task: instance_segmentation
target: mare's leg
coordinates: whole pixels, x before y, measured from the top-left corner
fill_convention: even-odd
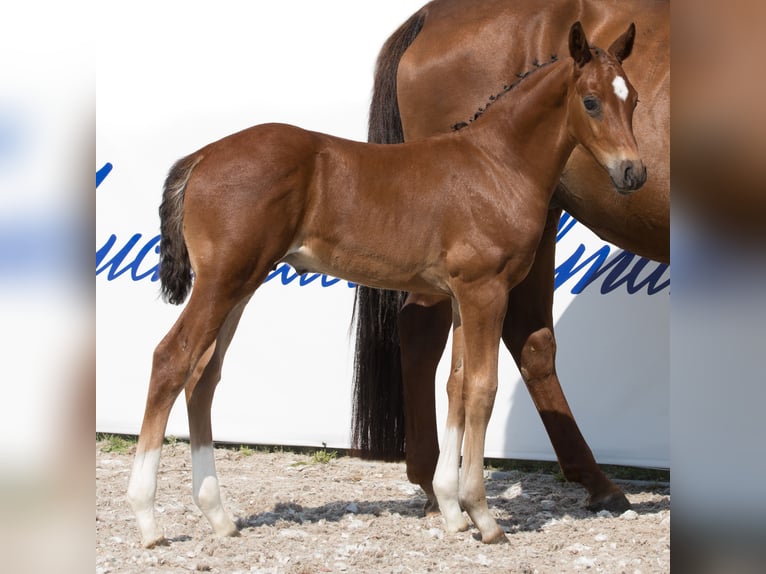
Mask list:
[[[438,512],[439,508],[433,489],[432,482],[439,455],[434,385],[436,370],[446,344],[452,319],[452,306],[449,299],[410,294],[398,317],[405,416],[406,464],[408,480],[422,488],[428,498],[425,508],[425,514]]]
[[[464,285],[456,294],[459,303],[464,345],[464,378],[462,395],[465,415],[465,430],[462,467],[460,477],[459,498],[461,506],[465,509],[480,532],[484,543],[507,541],[505,534],[488,510],[483,472],[485,437],[496,394],[498,381],[498,350],[507,303],[508,286],[504,280],[497,278],[482,285]]]
[[[570,481],[581,483],[589,493],[588,508],[592,510],[605,509],[622,512],[630,507],[628,500],[619,488],[610,481],[599,467],[579,429],[562,390],[556,371],[555,362],[556,345],[552,317],[555,243],[560,210],[551,210],[533,267],[524,280],[511,291],[508,310],[503,329],[503,340],[516,361],[528,390],[544,424],[565,477]]]
[[[432,488],[445,521],[445,527],[449,532],[464,531],[469,527],[460,507],[459,496],[459,471],[462,446],[465,428],[465,412],[463,400],[464,370],[464,346],[463,331],[456,303],[453,303],[453,334],[451,368],[447,384],[448,410],[445,432],[443,436],[435,472],[432,478]]]
[[[192,460],[193,490],[193,499],[210,523],[216,536],[230,536],[238,534],[238,529],[226,512],[222,504],[215,466],[211,424],[211,408],[215,389],[221,377],[221,371],[224,357],[249,298],[235,306],[225,321],[211,350],[211,358],[198,378],[194,376],[185,389],[189,423]]]
[[[189,302],[174,325],[155,350],[145,412],[137,446],[135,459],[128,489],[128,499],[137,519],[143,545],[149,547],[163,540],[163,532],[157,524],[154,512],[154,505],[161,448],[170,411],[179,393],[197,373],[202,373],[211,357],[219,330],[237,301],[229,297],[218,297],[215,289],[206,289],[203,281],[198,278]]]

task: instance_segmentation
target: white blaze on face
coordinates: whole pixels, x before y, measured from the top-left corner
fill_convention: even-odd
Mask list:
[[[624,101],[628,98],[629,91],[624,78],[621,76],[616,76],[613,81],[612,84],[615,93],[620,100]]]

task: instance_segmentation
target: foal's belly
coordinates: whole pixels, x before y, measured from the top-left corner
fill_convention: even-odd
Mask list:
[[[450,295],[451,291],[439,264],[429,264],[421,262],[415,265],[405,262],[400,265],[393,264],[383,253],[365,253],[339,249],[313,249],[304,243],[289,250],[281,261],[289,264],[300,274],[311,272],[324,274],[369,287],[443,295]]]

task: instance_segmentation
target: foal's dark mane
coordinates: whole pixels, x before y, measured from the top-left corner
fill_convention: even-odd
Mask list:
[[[512,90],[526,78],[535,72],[559,60],[556,54],[552,54],[548,61],[541,63],[535,59],[533,62],[533,68],[523,73],[517,73],[515,81],[509,84],[505,84],[502,90],[496,94],[490,95],[488,101],[483,107],[479,107],[477,111],[469,120],[456,123],[451,126],[453,131],[457,131],[464,128],[477,119],[496,101],[502,96]]]

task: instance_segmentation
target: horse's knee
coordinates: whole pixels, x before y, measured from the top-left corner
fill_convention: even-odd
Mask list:
[[[554,335],[551,329],[547,328],[543,328],[536,331],[529,336],[522,347],[520,359],[520,371],[525,383],[530,384],[547,379],[555,372],[555,365],[556,343]]]

